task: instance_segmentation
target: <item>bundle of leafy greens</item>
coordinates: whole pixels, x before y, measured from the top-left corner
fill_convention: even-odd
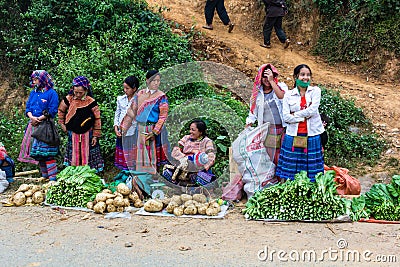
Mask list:
[[[289,220],[307,220],[318,221],[335,219],[342,215],[346,214],[350,215],[351,211],[351,201],[337,195],[336,186],[334,179],[336,173],[333,171],[328,171],[324,174],[320,172],[315,178],[315,182],[311,182],[306,173],[303,171],[295,175],[295,179],[292,181],[289,180],[282,184],[279,184],[269,187],[257,192],[249,199],[243,212],[246,218],[251,219]]]
[[[379,220],[400,221],[400,175],[393,175],[392,179],[390,184],[381,184],[383,183],[374,184],[369,191],[365,193],[365,202],[366,208],[372,217]]]
[[[48,189],[46,196],[46,203],[53,204],[58,206],[73,207],[85,207],[88,202],[93,200],[97,194],[102,190],[104,186],[100,178],[96,173],[96,169],[92,169],[87,165],[83,166],[69,166],[67,167],[57,175],[57,182]]]

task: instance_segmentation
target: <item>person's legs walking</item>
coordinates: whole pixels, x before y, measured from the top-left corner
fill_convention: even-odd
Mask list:
[[[216,7],[217,13],[219,17],[223,23],[225,25],[229,25],[230,21],[230,19],[227,13],[226,9],[224,5],[224,0],[214,0],[216,3]]]
[[[217,2],[216,7],[217,12],[219,17],[223,23],[224,25],[229,26],[228,29],[228,33],[232,32],[234,25],[231,21],[224,5],[224,0],[215,0],[213,1]]]
[[[266,17],[266,19],[263,28],[264,43],[262,43],[266,46],[270,46],[270,40],[272,31],[276,18],[274,17]]]
[[[215,1],[207,0],[205,7],[205,13],[206,25],[202,27],[208,29],[212,29],[212,25],[214,14],[215,9],[218,1]]]
[[[287,39],[285,33],[282,28],[282,18],[284,17],[277,17],[274,24],[274,28],[279,40],[280,40],[281,43],[285,43],[286,39]]]
[[[280,42],[284,44],[284,48],[286,48],[288,47],[290,42],[289,39],[287,39],[286,35],[282,28],[282,23],[283,17],[277,17],[274,26],[274,28]]]

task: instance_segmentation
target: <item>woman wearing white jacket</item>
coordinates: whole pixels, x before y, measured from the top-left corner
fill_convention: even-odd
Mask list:
[[[315,181],[316,174],[324,171],[324,161],[320,135],[324,130],[318,109],[320,104],[321,94],[321,89],[316,86],[310,86],[312,71],[306,64],[301,64],[294,69],[295,88],[286,92],[283,101],[283,106],[282,110],[284,122],[287,124],[285,134],[280,152],[276,175],[282,179],[294,179],[295,174],[305,170],[311,181]]]
[[[260,67],[254,82],[252,94],[250,101],[250,111],[246,121],[246,128],[257,121],[259,126],[265,123],[270,123],[269,127],[267,139],[264,144],[266,147],[267,153],[271,160],[276,165],[278,161],[280,145],[283,132],[286,125],[282,115],[282,100],[288,88],[286,84],[282,82],[278,82],[278,78],[279,74],[276,68],[271,64],[265,64]]]

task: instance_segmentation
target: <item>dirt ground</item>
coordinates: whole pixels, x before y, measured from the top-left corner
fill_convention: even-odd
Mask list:
[[[400,261],[400,224],[348,223],[318,223],[246,221],[240,211],[245,205],[241,202],[228,212],[224,219],[194,219],[139,216],[132,214],[131,219],[104,219],[103,215],[67,210],[54,210],[48,207],[0,207],[0,227],[2,231],[0,243],[0,266],[114,266],[125,264],[129,266],[263,266],[267,264],[308,266],[324,264],[334,266],[380,265],[391,266]],[[281,71],[281,79],[291,85],[292,68],[301,63],[307,63],[312,69],[314,83],[340,89],[342,95],[354,97],[358,105],[362,107],[371,118],[378,132],[393,141],[393,145],[387,157],[399,158],[400,98],[396,90],[399,84],[384,82],[360,75],[352,66],[329,66],[319,59],[310,55],[301,45],[296,45],[302,40],[293,40],[289,49],[284,50],[273,33],[272,48],[267,50],[259,46],[262,40],[261,27],[254,29],[251,14],[247,12],[248,5],[239,6],[246,1],[225,1],[229,14],[236,25],[232,34],[228,34],[227,29],[216,16],[213,31],[208,31],[201,28],[204,23],[203,9],[205,1],[171,0],[148,0],[150,4],[168,8],[164,13],[165,19],[172,20],[189,29],[194,25],[195,29],[203,33],[197,40],[195,47],[204,51],[209,60],[229,65],[253,77],[261,64],[271,62]],[[367,187],[386,173],[382,164],[369,171],[373,174],[361,181]],[[301,254],[305,251],[316,251],[317,257],[324,260],[295,260],[297,253]],[[361,256],[358,261],[348,253]],[[11,192],[7,191],[1,198],[5,198]],[[237,92],[248,96],[250,92]],[[279,259],[277,251],[282,251]]]
[[[391,266],[400,261],[400,225],[390,225],[366,223],[318,223],[246,221],[240,213],[244,204],[239,204],[222,219],[207,219],[173,218],[132,215],[130,219],[106,219],[101,215],[83,212],[66,210],[54,210],[48,207],[0,207],[0,228],[2,232],[0,244],[0,266],[169,266],[263,266],[267,264],[309,266],[320,264],[332,266],[369,266],[373,263],[378,266]],[[300,258],[308,252],[315,253],[313,258]]]

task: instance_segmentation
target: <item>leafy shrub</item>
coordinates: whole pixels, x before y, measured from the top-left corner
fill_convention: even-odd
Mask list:
[[[19,155],[20,149],[20,145],[21,145],[24,133],[28,120],[26,116],[25,116],[23,112],[17,110],[13,110],[7,114],[3,113],[0,113],[0,134],[1,138],[0,140],[4,145],[6,149],[9,156],[14,160],[16,164],[16,168],[19,170],[24,170],[24,165],[26,164],[21,164],[17,159]]]
[[[317,5],[322,16],[320,27],[320,34],[318,42],[314,48],[314,53],[324,56],[329,62],[344,62],[359,63],[371,60],[371,64],[375,64],[370,58],[375,54],[379,54],[379,51],[393,51],[396,57],[400,55],[400,2],[395,0],[360,1],[360,0],[339,1],[329,0],[313,0]]]
[[[338,91],[328,90],[322,87],[322,95],[320,107],[320,113],[326,114],[330,119],[327,129],[329,139],[325,153],[325,159],[328,165],[337,165],[345,167],[355,167],[359,162],[371,165],[375,165],[385,147],[385,142],[376,135],[371,133],[372,124],[364,115],[362,109],[357,107],[352,99],[343,99],[340,95]]]
[[[112,0],[108,1],[82,0],[72,1],[37,0],[31,1],[29,5],[6,17],[10,26],[12,21],[17,21],[15,28],[8,27],[9,31],[2,31],[1,57],[6,58],[15,71],[23,77],[24,81],[28,81],[27,77],[33,69],[45,69],[53,76],[60,99],[68,93],[72,79],[76,76],[81,75],[87,76],[92,84],[94,97],[99,104],[102,116],[102,137],[100,141],[103,155],[106,161],[106,168],[112,166],[115,146],[115,135],[113,129],[113,121],[117,95],[123,94],[122,83],[125,77],[129,75],[136,75],[144,84],[144,74],[149,69],[165,69],[180,63],[184,63],[192,60],[190,46],[187,37],[182,37],[172,34],[168,24],[159,15],[152,12],[148,9],[146,2],[141,0],[133,1]],[[202,83],[182,84],[168,93],[171,108],[190,99],[209,95],[210,97],[234,106],[236,110],[246,106],[232,99],[230,95],[219,96],[206,84]],[[7,8],[6,2],[0,2],[1,7]],[[209,133],[221,131],[217,127]],[[20,148],[15,146],[16,151]],[[64,137],[64,146],[66,141]],[[22,125],[26,124],[25,120]]]

